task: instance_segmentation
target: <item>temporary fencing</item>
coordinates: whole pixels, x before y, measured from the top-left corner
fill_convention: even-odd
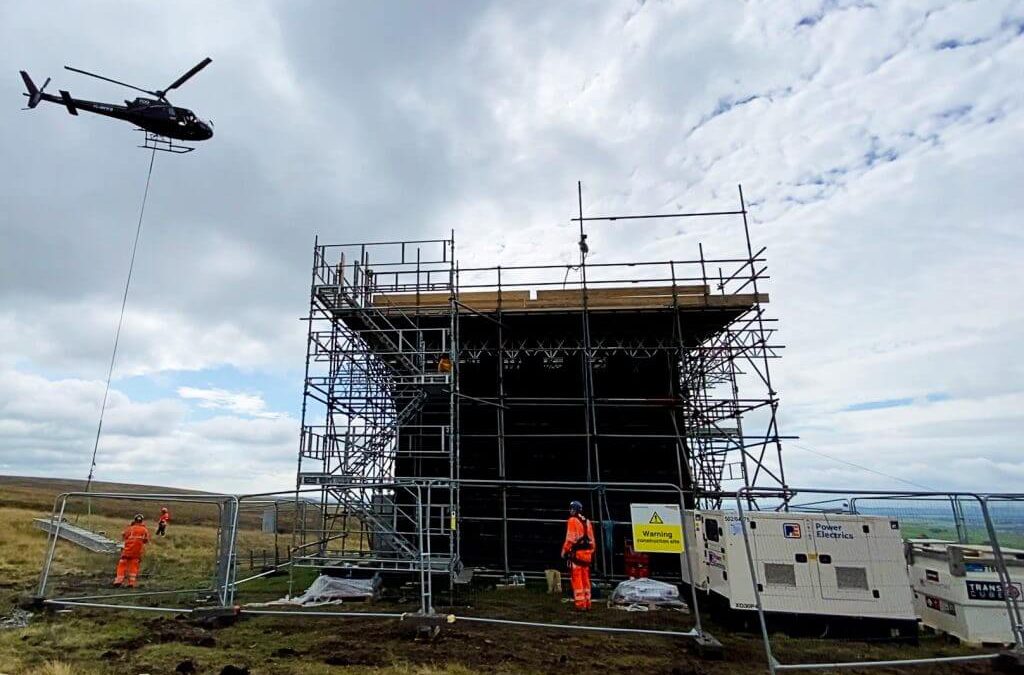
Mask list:
[[[198,607],[231,607],[239,545],[273,546],[275,536],[261,533],[261,514],[251,510],[259,505],[254,501],[242,506],[236,496],[220,494],[174,493],[154,494],[71,492],[58,495],[49,519],[40,519],[39,526],[49,534],[36,596],[49,605],[95,607],[185,614]],[[121,533],[137,513],[143,515],[151,538],[141,556],[137,588],[111,588],[121,553]],[[168,507],[172,517],[165,536],[156,536],[159,508]],[[72,525],[70,517],[85,510],[89,514]]]
[[[472,581],[453,585],[448,592],[437,597],[438,604],[457,617],[457,621],[569,631],[589,631],[692,640],[707,648],[718,644],[706,631],[692,590],[675,592],[683,601],[613,604],[610,597],[619,582],[626,580],[627,544],[635,539],[630,505],[663,505],[652,510],[656,530],[670,520],[681,526],[681,516],[692,497],[674,485],[624,482],[564,482],[496,480],[460,480],[462,554],[476,566]],[[590,612],[575,612],[569,588],[571,575],[560,556],[571,500],[580,501],[593,525],[596,543],[591,572],[595,595]],[[649,574],[681,590],[683,581],[690,578],[689,558],[670,544],[662,547],[668,552],[650,554]],[[547,575],[554,577],[560,575],[562,588],[548,594]],[[684,545],[689,532],[679,526],[676,542]]]
[[[810,588],[815,600],[799,611],[805,618],[848,601],[873,597],[881,604],[907,589],[906,563],[899,545],[904,539],[970,544],[989,554],[991,606],[1002,604],[1014,654],[1024,656],[1024,631],[1018,586],[1011,575],[1024,561],[1024,495],[941,492],[894,492],[811,489],[745,489],[721,495],[723,523],[712,526],[707,512],[693,512],[694,496],[671,484],[429,479],[333,485],[338,503],[319,503],[321,489],[247,495],[68,493],[58,496],[48,523],[49,538],[37,594],[50,605],[191,614],[207,608],[233,613],[325,619],[407,621],[418,629],[480,625],[503,626],[511,631],[538,630],[603,633],[622,641],[621,650],[644,649],[651,640],[688,640],[705,649],[722,646],[708,632],[704,614],[715,592],[708,570],[723,563],[707,545],[728,528],[739,548],[730,549],[733,588],[748,594],[753,602],[732,608],[757,620],[769,672],[952,663],[993,659],[995,652],[952,647],[941,639],[924,637],[915,657],[864,660],[836,634],[820,640],[821,652],[831,654],[830,662],[807,662],[786,642],[776,646],[771,638],[779,615],[778,584]],[[146,548],[138,590],[109,590],[118,555],[86,551],[60,535],[87,499],[91,502],[91,522],[78,523],[114,539],[135,512],[153,515],[160,506],[170,506],[173,515],[167,538],[156,539]],[[652,578],[668,584],[686,604],[636,602],[622,610],[609,601],[616,585],[627,578],[627,541],[635,539],[637,524],[663,524],[677,513],[684,552],[652,552],[643,565]],[[580,500],[593,523],[597,548],[593,561],[594,599],[591,612],[575,612],[560,554],[570,500]],[[866,571],[841,561],[842,522],[854,523],[865,532],[884,525]],[[335,577],[384,578],[388,583],[322,584],[314,588],[371,588],[372,603],[347,595],[339,602],[309,593],[310,605],[295,601],[323,572]],[[790,562],[767,556],[766,523],[777,521],[784,537],[806,537],[807,552]],[[344,524],[314,540],[301,539],[330,521]],[[884,563],[903,574],[887,577],[869,566]],[[254,563],[262,550],[274,550],[273,562]],[[800,655],[813,651],[813,639],[801,643]],[[207,561],[181,570],[182,559]],[[178,547],[187,539],[192,549],[187,557]],[[558,571],[562,583],[550,590]],[[902,622],[906,613],[887,617]]]
[[[404,583],[390,583],[390,594],[367,605],[352,601],[328,606],[276,608],[266,601],[262,580],[271,575],[266,573],[237,580],[232,591],[241,613],[355,619],[411,619],[431,625],[488,624],[524,629],[599,632],[649,639],[689,639],[704,647],[717,647],[717,641],[705,631],[693,592],[681,593],[682,581],[689,578],[689,559],[682,552],[653,554],[652,571],[671,585],[677,600],[661,603],[652,601],[620,609],[608,602],[617,582],[627,579],[624,568],[626,539],[632,539],[631,503],[666,505],[674,512],[676,523],[691,497],[671,484],[470,480],[441,479],[331,485],[341,504],[388,504],[380,514],[352,513],[355,521],[344,529],[352,541],[348,546],[336,544],[346,536],[339,530],[321,540],[296,544],[287,568],[289,596],[299,595],[315,577],[314,567],[335,575],[375,573]],[[596,545],[593,577],[596,594],[591,612],[575,612],[568,591],[570,576],[560,555],[571,499],[593,506]],[[396,535],[415,544],[412,561],[406,549],[392,546],[391,555],[365,543],[382,527],[385,513],[393,524],[384,535],[389,542]],[[556,593],[548,593],[548,577],[553,569],[563,573]],[[449,553],[460,549],[473,560],[473,571],[462,569],[459,557]],[[239,497],[242,508],[249,499],[268,500],[281,495],[260,494]],[[453,514],[450,509],[452,492],[457,490],[462,508]],[[302,490],[291,493],[300,501],[321,490]],[[689,532],[679,526],[677,537],[684,541]],[[359,500],[343,493],[363,493]]]

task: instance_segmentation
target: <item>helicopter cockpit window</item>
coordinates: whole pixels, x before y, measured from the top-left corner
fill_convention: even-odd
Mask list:
[[[186,109],[173,108],[173,115],[177,120],[179,126],[186,126],[195,122],[195,114]]]

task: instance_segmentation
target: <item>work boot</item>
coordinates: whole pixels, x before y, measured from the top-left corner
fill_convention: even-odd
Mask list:
[[[112,582],[112,586],[117,587],[121,587],[123,582],[122,580],[116,580],[116,579]]]

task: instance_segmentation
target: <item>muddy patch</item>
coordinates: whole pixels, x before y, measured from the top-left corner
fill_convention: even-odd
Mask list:
[[[194,625],[183,619],[154,619],[144,623],[146,630],[145,634],[112,644],[112,648],[127,651],[134,651],[151,644],[174,643],[189,644],[201,647],[212,648],[216,646],[216,639],[210,630]]]
[[[250,670],[245,666],[226,665],[220,670],[220,675],[250,675]]]

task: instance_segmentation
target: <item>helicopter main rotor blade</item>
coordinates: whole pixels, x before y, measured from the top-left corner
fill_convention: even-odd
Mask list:
[[[164,94],[172,89],[176,89],[212,62],[211,58],[207,57],[176,80],[163,91]]]
[[[69,66],[63,67],[68,70],[89,76],[123,86],[145,93],[157,96],[157,92],[147,90],[122,82]]]

